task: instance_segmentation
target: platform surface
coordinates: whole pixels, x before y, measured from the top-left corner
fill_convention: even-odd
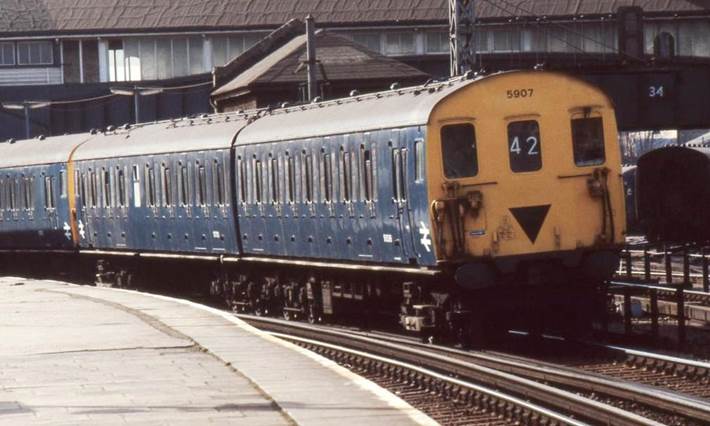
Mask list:
[[[431,419],[390,393],[319,356],[256,330],[227,313],[187,302],[134,292],[8,277],[2,277],[0,284],[0,425],[51,424],[137,424],[156,425],[160,424],[327,425],[390,425],[435,424]]]

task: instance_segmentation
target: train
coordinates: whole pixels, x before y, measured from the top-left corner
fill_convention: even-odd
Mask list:
[[[160,283],[171,288],[188,284],[225,300],[235,311],[320,321],[341,317],[390,321],[415,334],[469,337],[481,330],[502,329],[535,316],[556,316],[565,326],[588,318],[598,285],[614,273],[624,239],[625,205],[614,108],[608,97],[596,87],[568,75],[534,70],[481,75],[471,73],[449,80],[370,94],[354,93],[348,98],[123,126],[81,134],[0,143],[0,250],[7,268],[87,274],[100,284],[127,287]]]
[[[702,143],[682,146],[669,146],[648,152],[639,158],[638,163],[636,183],[637,193],[636,206],[639,224],[650,242],[703,244],[710,240],[710,229],[707,222],[710,217],[710,190],[705,183],[710,181],[710,148]]]

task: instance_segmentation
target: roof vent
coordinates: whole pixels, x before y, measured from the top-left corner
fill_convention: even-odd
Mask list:
[[[349,96],[352,97],[358,96],[361,93],[358,90],[354,89],[355,90],[351,90]]]
[[[317,97],[313,98],[312,103],[317,103],[322,102],[322,98],[319,96],[315,96]]]
[[[395,82],[390,85],[390,90],[398,90],[400,87],[400,83],[396,82]]]
[[[96,135],[99,132],[98,129],[94,128],[93,128],[88,132],[92,135]]]
[[[46,139],[45,135],[40,135],[36,138],[41,141]]]
[[[474,78],[475,77],[475,73],[471,70],[469,70],[463,75],[463,79],[466,80],[470,80]]]
[[[129,123],[126,123],[120,127],[122,128],[120,129],[127,130],[131,128],[131,125]]]
[[[15,140],[17,139],[11,138],[7,140],[8,143],[13,144],[17,141]]]
[[[290,105],[289,104],[288,102],[284,102],[279,106],[282,108],[286,108]]]
[[[107,132],[111,132],[115,130],[117,128],[113,125],[108,125],[110,126],[107,126],[106,130]]]

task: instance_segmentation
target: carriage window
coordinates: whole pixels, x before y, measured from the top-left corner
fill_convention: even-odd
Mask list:
[[[392,157],[393,167],[391,168],[392,174],[392,181],[393,195],[395,200],[400,200],[404,199],[403,194],[402,181],[401,152],[399,149],[392,149]]]
[[[198,185],[197,197],[198,196],[197,204],[204,207],[207,203],[206,196],[206,181],[205,170],[204,166],[199,166],[197,175]]]
[[[85,175],[81,175],[77,170],[75,177],[78,185],[78,191],[80,195],[82,206],[84,209],[87,205],[86,188]]]
[[[226,196],[225,196],[224,173],[223,165],[216,160],[214,162],[215,182],[215,188],[217,196],[217,203],[220,205],[224,205]]]
[[[605,160],[605,153],[603,127],[602,118],[596,117],[594,118],[586,118],[574,119],[571,121],[572,127],[572,133],[575,165],[579,166],[590,166],[603,164]]]
[[[415,181],[420,182],[424,179],[425,171],[424,146],[423,140],[417,140],[415,143]]]
[[[287,170],[286,171],[287,199],[288,203],[293,203],[295,200],[295,162],[293,157],[288,156],[287,159],[286,166]]]
[[[29,210],[34,208],[33,188],[34,182],[34,177],[25,177],[25,189],[24,193],[25,197],[25,208]]]
[[[180,206],[187,206],[189,203],[190,195],[189,190],[189,186],[188,171],[187,166],[183,165],[180,168],[178,176],[178,183],[180,202]]]
[[[314,197],[313,196],[314,189],[313,184],[314,173],[313,168],[313,156],[308,154],[304,153],[305,159],[305,201],[312,202]]]
[[[256,201],[257,203],[261,203],[262,201],[263,181],[263,177],[262,162],[256,159],[255,164],[255,169]]]
[[[155,174],[153,168],[147,165],[146,168],[146,177],[145,181],[147,186],[146,191],[148,198],[148,205],[155,208],[156,202],[156,195]]]
[[[305,182],[305,170],[303,162],[303,156],[299,156],[295,155],[294,158],[295,165],[294,169],[295,173],[294,186],[295,193],[294,194],[294,201],[300,201],[305,202],[305,195],[303,186]]]
[[[362,144],[360,148],[361,152],[360,154],[361,162],[361,189],[362,201],[373,201],[373,190],[374,186],[373,181],[373,162],[371,150],[367,150]]]
[[[53,190],[53,178],[47,175],[44,180],[44,196],[45,208],[54,208],[55,206]]]
[[[64,199],[67,195],[67,183],[66,172],[65,170],[61,170],[59,174],[60,196]]]
[[[171,181],[170,168],[162,165],[162,177],[163,183],[162,187],[163,195],[163,205],[167,207],[172,205],[171,195],[172,195],[171,189],[172,189]]]
[[[279,181],[278,164],[278,160],[275,158],[271,158],[271,199],[274,204],[278,203],[279,199]]]
[[[527,172],[539,170],[542,166],[541,153],[541,143],[538,122],[533,120],[511,122],[508,126],[508,146],[511,170],[514,172]]]
[[[455,124],[441,127],[441,134],[444,174],[446,178],[459,178],[472,177],[478,175],[478,164],[477,151],[474,126],[470,124]]]
[[[110,207],[112,203],[112,189],[110,175],[110,171],[106,170],[102,170],[102,175],[104,194],[104,207]]]
[[[241,155],[237,160],[237,168],[239,172],[240,183],[239,188],[239,192],[240,200],[243,204],[247,202],[246,195],[247,191],[246,190],[246,162],[242,160]]]
[[[352,184],[351,156],[349,152],[342,152],[342,164],[341,171],[343,186],[342,184],[343,192],[343,201],[347,202],[351,200]]]
[[[11,210],[15,210],[17,206],[16,199],[16,195],[17,179],[13,179],[8,181],[8,182],[10,189],[10,208]]]
[[[323,183],[324,187],[323,192],[324,202],[331,202],[333,199],[333,175],[332,158],[332,154],[322,154],[323,160]]]
[[[118,191],[117,189],[118,197],[118,203],[120,207],[125,207],[127,203],[126,202],[126,181],[125,170],[121,168],[117,168]]]
[[[96,172],[91,172],[90,175],[90,191],[91,207],[96,207],[97,205],[97,177]]]

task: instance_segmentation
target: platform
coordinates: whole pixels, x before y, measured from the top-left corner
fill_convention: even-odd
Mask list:
[[[3,277],[0,283],[0,424],[51,424],[160,424],[331,425],[386,425],[435,424],[431,419],[389,392],[322,357],[259,331],[230,315],[218,310],[180,300],[129,291],[72,285],[59,282]]]

